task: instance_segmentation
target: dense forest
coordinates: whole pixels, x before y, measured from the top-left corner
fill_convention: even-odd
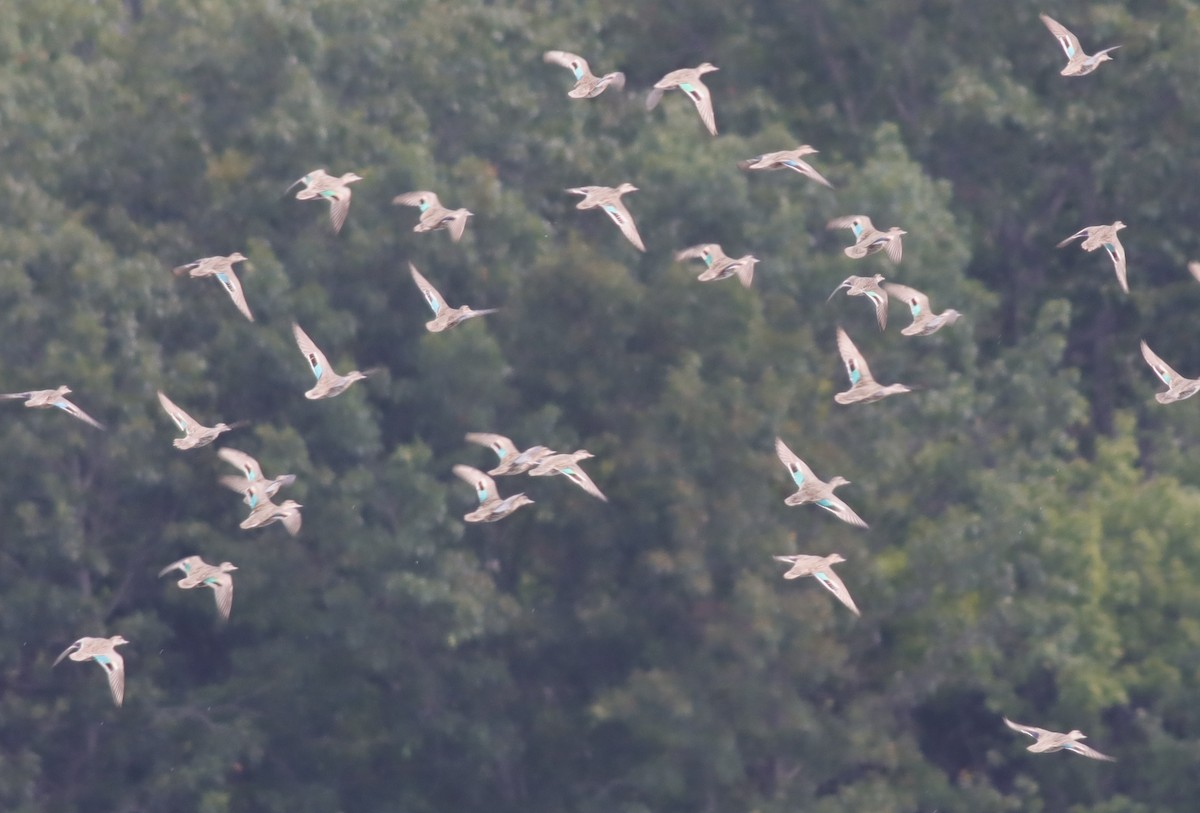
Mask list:
[[[1185,213],[1200,210],[1200,0],[968,2],[964,0],[0,0],[0,392],[71,386],[74,402],[107,426],[102,432],[62,414],[0,401],[0,809],[13,813],[86,811],[236,813],[793,813],[1193,813],[1200,793],[1200,402],[1155,403],[1162,384],[1138,352],[1143,339],[1185,376],[1200,375],[1200,285],[1186,270],[1200,246]],[[503,494],[525,491],[535,503],[494,524],[464,523],[476,500],[453,466],[492,467],[493,452],[463,440],[472,431],[596,455],[584,466],[610,501],[595,500],[562,477],[499,479]],[[270,474],[294,473],[304,527],[239,530],[247,506],[221,485],[223,445],[252,453]],[[881,274],[964,316],[932,337],[901,337],[908,310],[895,303],[884,333],[864,299],[827,296],[847,276]],[[783,504],[795,487],[773,450],[778,436],[807,461],[871,525],[856,528],[815,507]],[[231,620],[220,621],[208,590],[181,591],[158,570],[189,554],[238,566]],[[843,325],[881,380],[914,388],[875,404],[834,404],[847,382],[834,335]],[[125,705],[116,708],[97,666],[53,659],[80,636],[125,636]],[[313,379],[291,334],[299,322],[339,370],[381,368],[333,400],[306,400]],[[825,224],[856,212],[905,230],[903,261],[845,256],[852,235]],[[296,200],[288,185],[315,168],[359,175],[345,227],[335,234],[324,202]],[[673,91],[649,112],[645,94],[666,72],[706,62],[719,136],[709,135],[686,96]],[[639,253],[600,211],[577,211],[569,187],[622,184],[647,250]],[[418,213],[391,200],[415,189],[474,212],[462,240],[413,232]],[[862,613],[857,618],[810,578],[785,582],[777,554],[843,555],[838,571]],[[708,242],[760,259],[752,286],[695,280],[703,266],[673,253]],[[1002,718],[1064,732],[1077,728],[1116,763],[1032,752]],[[1055,245],[1083,227],[1123,220],[1130,294],[1121,292],[1106,254]],[[235,252],[254,322],[244,319],[215,281],[171,274],[184,262]],[[571,72],[542,61],[552,48],[583,54],[597,73],[623,70],[627,83],[590,100],[570,100]],[[179,452],[158,389],[205,423],[250,421],[206,448]],[[450,300],[499,312],[434,334],[410,261]],[[1088,51],[1122,45],[1094,74],[1072,78],[1041,11],[1069,25]],[[833,190],[791,172],[744,172],[739,160],[805,144]]]

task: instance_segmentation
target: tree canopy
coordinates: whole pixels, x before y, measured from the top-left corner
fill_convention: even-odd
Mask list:
[[[71,387],[73,400],[108,429],[0,402],[0,592],[0,807],[8,811],[650,813],[705,811],[1191,813],[1200,790],[1200,564],[1197,403],[1155,404],[1159,382],[1138,352],[1142,338],[1184,375],[1200,375],[1193,318],[1200,287],[1185,269],[1200,247],[1184,213],[1198,209],[1200,1],[1013,3],[558,0],[0,0],[0,391]],[[251,421],[217,442],[251,452],[269,473],[294,472],[303,530],[238,530],[246,507],[216,480],[231,471],[210,448],[178,452],[157,389],[205,423]],[[496,524],[464,524],[475,498],[451,467],[495,464],[467,431],[596,454],[585,466],[610,501],[596,501],[560,477],[501,480],[503,494],[526,491],[536,502]],[[903,312],[880,334],[868,303],[828,294],[847,276],[880,273],[965,316],[931,337],[900,337]],[[780,436],[824,478],[845,476],[843,495],[871,526],[854,529],[813,506],[784,506],[793,484],[772,451]],[[209,595],[179,591],[158,569],[191,553],[238,565],[232,620],[219,624]],[[833,403],[846,382],[834,335],[843,325],[883,381],[903,381],[915,391],[866,406]],[[126,703],[115,709],[93,665],[50,664],[76,637],[125,635]],[[290,330],[299,322],[339,369],[381,369],[334,400],[306,401],[311,379]],[[825,224],[853,212],[905,229],[903,262],[845,257],[848,235]],[[298,201],[284,189],[313,168],[359,173],[346,226],[334,235],[325,202]],[[707,61],[719,137],[708,135],[688,98],[672,91],[650,112],[644,95],[665,72]],[[785,582],[773,554],[837,554],[860,619],[807,579]],[[678,249],[705,242],[760,259],[752,285],[696,282],[701,265],[672,259]],[[1030,753],[1001,719],[1083,733],[1117,764]],[[474,213],[462,240],[412,232],[418,212],[390,200],[422,188]],[[639,253],[599,211],[577,211],[568,187],[621,184],[648,251]],[[1121,293],[1105,253],[1054,246],[1082,226],[1124,220],[1131,294]],[[571,73],[541,60],[553,48],[584,54],[595,72],[624,71],[627,83],[586,102],[567,99]],[[407,269],[413,262],[452,303],[501,309],[440,334],[425,332],[429,312]],[[250,323],[214,281],[170,274],[191,259],[240,252]],[[1037,18],[1043,10],[1070,26],[1089,51],[1122,45],[1094,75],[1063,78],[1064,53]],[[738,160],[807,143],[832,190],[790,172],[743,172]]]

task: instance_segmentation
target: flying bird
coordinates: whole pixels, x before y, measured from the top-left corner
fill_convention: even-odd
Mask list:
[[[339,395],[355,382],[366,378],[375,372],[374,370],[362,371],[354,370],[344,375],[340,375],[333,371],[326,357],[297,323],[292,323],[293,331],[296,342],[307,360],[316,380],[316,384],[304,394],[310,400],[329,398]]]
[[[946,326],[954,324],[962,315],[952,308],[935,315],[930,305],[928,297],[919,291],[910,287],[894,283],[887,283],[883,287],[889,295],[907,305],[910,310],[913,320],[911,324],[901,330],[901,334],[907,336],[926,336],[931,335]]]
[[[105,671],[114,702],[118,706],[122,706],[125,686],[125,674],[123,658],[117,651],[115,647],[130,643],[119,634],[109,638],[87,637],[79,639],[62,652],[51,666],[57,666],[63,659],[68,657],[73,661],[79,662],[94,661]]]
[[[458,242],[466,229],[467,219],[474,214],[465,208],[451,209],[442,206],[436,194],[429,191],[413,191],[396,196],[393,200],[393,204],[417,207],[420,213],[418,222],[413,231],[419,233],[440,230],[448,230],[452,241]]]
[[[869,217],[862,215],[850,215],[831,220],[827,225],[828,229],[843,228],[850,228],[857,241],[852,245],[844,248],[844,253],[851,258],[859,259],[884,250],[893,263],[900,263],[902,256],[902,236],[908,233],[897,227],[891,227],[885,232],[874,227]]]
[[[1062,248],[1074,240],[1082,237],[1081,249],[1090,252],[1103,247],[1112,261],[1119,285],[1125,293],[1129,294],[1125,251],[1116,233],[1127,226],[1119,220],[1112,224],[1086,227],[1057,244],[1057,248]]]
[[[676,70],[667,74],[655,84],[647,98],[646,105],[648,110],[653,110],[659,103],[665,91],[677,88],[683,91],[694,103],[702,121],[712,136],[717,136],[717,130],[710,91],[701,79],[702,74],[720,70],[707,61],[695,68],[688,68]]]
[[[579,465],[580,460],[591,458],[595,456],[586,450],[579,450],[573,453],[552,455],[544,458],[529,472],[529,476],[563,475],[589,494],[607,503],[608,499]]]
[[[879,385],[873,377],[865,359],[840,325],[837,329],[838,348],[851,383],[850,390],[835,394],[834,399],[838,404],[871,403],[891,395],[909,392],[910,388],[903,384]]]
[[[245,503],[253,509],[261,499],[273,497],[280,488],[292,485],[296,479],[295,475],[287,474],[269,479],[265,477],[258,461],[247,453],[230,447],[224,447],[218,450],[218,456],[242,472],[242,476],[221,476],[220,483],[226,487],[243,494]]]
[[[273,503],[269,498],[263,497],[252,509],[249,515],[238,526],[243,529],[259,528],[279,521],[291,536],[296,536],[301,529],[302,519],[300,509],[304,506],[290,499],[280,504]]]
[[[776,437],[776,454],[788,470],[798,490],[784,500],[789,507],[813,502],[849,524],[864,528],[869,526],[848,505],[834,494],[835,489],[851,482],[840,476],[835,476],[826,483],[817,478],[810,468],[788,448],[782,439]]]
[[[1141,344],[1141,351],[1145,360],[1168,388],[1165,392],[1156,393],[1155,398],[1159,403],[1167,404],[1186,399],[1196,394],[1200,389],[1200,380],[1183,378],[1171,367],[1149,348],[1148,344],[1143,340]]]
[[[198,448],[211,444],[220,434],[245,425],[245,421],[232,424],[221,422],[212,427],[203,426],[196,421],[186,412],[179,407],[160,390],[157,394],[160,403],[169,416],[185,435],[181,438],[174,439],[173,443],[176,448],[183,450]]]
[[[524,473],[535,467],[542,459],[554,454],[553,450],[541,445],[531,447],[522,452],[516,446],[510,438],[494,433],[468,433],[464,438],[469,442],[489,447],[498,455],[499,463],[487,473],[494,476],[513,475]]]
[[[29,408],[58,408],[78,419],[98,429],[104,429],[103,425],[94,419],[64,396],[71,393],[71,389],[65,386],[61,386],[53,390],[42,390],[14,393],[0,394],[0,400],[25,399],[25,406]]]
[[[494,522],[506,517],[524,505],[535,502],[522,492],[503,499],[499,498],[495,483],[491,477],[475,468],[463,465],[455,465],[453,469],[454,474],[472,485],[475,490],[479,504],[478,508],[464,516],[464,521],[473,523],[478,522]]]
[[[1098,68],[1102,62],[1112,60],[1108,53],[1122,46],[1114,46],[1104,49],[1093,55],[1089,55],[1084,52],[1077,37],[1064,26],[1042,12],[1040,19],[1056,38],[1069,60],[1067,64],[1060,72],[1062,76],[1081,76],[1089,74]]]
[[[629,183],[622,183],[617,187],[589,186],[567,189],[567,193],[585,196],[584,199],[576,204],[576,208],[582,210],[600,208],[609,216],[631,243],[641,251],[645,251],[644,244],[632,217],[621,199],[623,194],[638,191],[638,188]]]
[[[828,303],[841,288],[846,288],[848,296],[866,296],[874,306],[877,322],[881,331],[886,327],[888,312],[888,292],[879,285],[884,280],[884,276],[876,274],[872,277],[852,276],[845,279],[827,298]]]
[[[425,299],[434,313],[434,319],[426,323],[427,330],[431,332],[440,332],[453,327],[468,319],[489,314],[496,313],[497,309],[474,310],[468,306],[464,305],[457,308],[450,308],[444,299],[432,284],[410,262],[409,267],[413,278]]]
[[[174,570],[181,570],[185,576],[177,582],[179,588],[190,589],[200,586],[213,588],[216,607],[223,620],[229,620],[233,598],[233,580],[230,572],[239,569],[229,562],[223,562],[218,565],[207,564],[198,556],[193,555],[179,560],[163,568],[159,574],[159,578]]]
[[[841,555],[836,553],[824,557],[809,555],[777,555],[772,558],[792,565],[791,569],[784,574],[784,578],[789,580],[811,575],[857,616],[862,615],[840,577],[832,570],[832,565],[846,561]]]
[[[755,267],[759,260],[751,254],[735,259],[727,257],[719,244],[700,244],[681,250],[675,254],[675,260],[700,259],[705,263],[707,269],[698,276],[699,281],[705,282],[723,279],[736,275],[743,287],[749,288],[752,283]]]
[[[831,183],[807,162],[803,160],[804,156],[818,153],[818,150],[809,145],[803,145],[795,149],[767,153],[737,163],[740,168],[747,171],[760,170],[780,170],[789,169],[813,180],[829,188],[833,188]]]
[[[1076,729],[1064,734],[1034,727],[1017,724],[1005,717],[1004,722],[1011,729],[1034,738],[1036,742],[1028,746],[1027,750],[1037,753],[1048,753],[1065,749],[1089,758],[1107,761],[1116,761],[1114,758],[1101,753],[1080,742],[1087,737]]]
[[[544,53],[543,58],[546,63],[559,65],[572,71],[576,82],[567,95],[571,98],[578,99],[594,98],[610,86],[618,90],[623,89],[625,82],[625,75],[620,72],[608,73],[601,77],[593,75],[586,60],[575,54],[564,51],[551,50]]]
[[[241,313],[250,321],[254,321],[254,317],[249,307],[239,279],[233,269],[235,263],[246,261],[246,257],[239,252],[226,256],[217,256],[202,258],[174,268],[173,272],[177,275],[187,273],[194,278],[214,276],[222,286]]]
[[[323,169],[317,169],[307,174],[292,184],[286,192],[303,183],[305,187],[294,196],[300,200],[323,199],[331,204],[330,215],[334,233],[340,232],[347,217],[352,196],[349,184],[362,180],[360,176],[352,172],[339,176],[332,176]]]

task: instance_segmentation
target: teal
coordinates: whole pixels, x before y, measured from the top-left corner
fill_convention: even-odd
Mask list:
[[[576,204],[576,208],[582,210],[598,208],[605,212],[628,240],[640,251],[645,251],[645,247],[634,220],[621,198],[625,194],[638,191],[637,187],[625,181],[616,187],[588,186],[566,189],[569,194],[583,195],[583,199]]]
[[[473,486],[480,503],[478,507],[463,517],[464,521],[472,523],[479,522],[495,522],[508,516],[523,506],[535,502],[522,493],[517,494],[503,499],[499,498],[495,483],[490,476],[472,467],[460,464],[453,467],[454,474]]]
[[[1162,381],[1168,386],[1168,391],[1156,393],[1156,400],[1163,405],[1186,399],[1191,397],[1200,391],[1200,379],[1188,379],[1181,376],[1171,367],[1149,348],[1147,342],[1141,341],[1141,349],[1143,357]]]
[[[1108,53],[1122,46],[1113,46],[1105,49],[1093,55],[1089,55],[1084,52],[1077,37],[1063,25],[1043,13],[1038,16],[1056,38],[1068,58],[1068,63],[1059,73],[1064,76],[1081,76],[1089,74],[1097,69],[1101,63],[1113,59]]]
[[[357,381],[365,379],[374,373],[374,370],[365,371],[353,370],[345,375],[339,375],[329,367],[327,359],[323,353],[297,323],[292,323],[294,337],[300,350],[308,362],[317,382],[311,389],[305,392],[305,397],[311,400],[329,398],[339,395]]]
[[[795,149],[765,153],[750,159],[737,162],[740,169],[751,171],[760,170],[776,170],[787,169],[809,178],[828,188],[833,188],[831,183],[819,172],[802,158],[807,155],[818,154],[818,150],[810,145],[805,144]]]
[[[556,453],[544,446],[534,446],[520,453],[511,439],[494,433],[469,433],[464,437],[467,441],[491,448],[498,456],[499,464],[487,473],[496,476],[522,474],[534,468],[543,459]]]
[[[68,386],[61,386],[52,390],[41,390],[12,393],[0,394],[0,400],[10,400],[23,399],[26,408],[57,408],[86,423],[98,429],[104,429],[103,425],[94,419],[69,400],[63,396],[72,392]]]
[[[296,479],[295,475],[287,474],[268,479],[264,477],[261,467],[257,460],[245,452],[229,447],[218,449],[218,457],[242,471],[242,477],[222,476],[218,481],[224,486],[244,495],[244,502],[252,508],[257,507],[259,500],[272,497],[283,487],[292,485]]]
[[[302,183],[306,186],[295,195],[296,199],[303,200],[321,199],[330,202],[330,217],[334,232],[339,233],[347,218],[352,196],[350,184],[364,179],[353,172],[338,176],[329,175],[323,168],[309,173],[291,185],[287,191]]]
[[[840,555],[835,553],[824,557],[803,554],[782,556],[776,555],[774,559],[793,565],[784,575],[785,579],[791,580],[807,576],[812,576],[858,617],[860,612],[840,577],[832,569],[832,565],[847,561]]]
[[[582,449],[568,454],[554,454],[543,458],[529,473],[532,477],[548,476],[560,474],[592,496],[607,503],[608,499],[585,471],[577,465],[579,461],[595,457],[592,453]]]
[[[419,233],[441,230],[447,231],[454,242],[458,242],[464,233],[468,220],[474,213],[464,208],[450,209],[442,205],[437,195],[430,191],[414,191],[398,195],[391,200],[394,205],[404,205],[418,208],[420,215],[418,222],[413,231]]]
[[[885,231],[878,230],[866,215],[859,214],[835,218],[827,223],[827,228],[850,228],[855,236],[855,243],[844,248],[844,253],[854,259],[860,259],[883,250],[893,263],[900,263],[903,251],[902,238],[907,232],[897,227],[892,227]]]
[[[1076,239],[1083,237],[1080,247],[1084,250],[1090,252],[1103,246],[1112,262],[1118,282],[1124,293],[1130,293],[1127,278],[1127,263],[1124,249],[1117,235],[1120,230],[1126,228],[1126,224],[1118,220],[1111,224],[1086,227],[1058,243],[1059,249]]]
[[[193,555],[177,561],[163,568],[159,574],[160,578],[173,570],[180,570],[186,575],[176,583],[183,589],[192,589],[199,586],[207,587],[213,590],[214,598],[219,616],[224,620],[229,619],[233,598],[233,578],[229,574],[239,568],[228,562],[223,562],[218,565],[209,565],[201,557]]]
[[[775,441],[775,450],[778,457],[799,487],[797,491],[785,499],[785,505],[792,506],[813,503],[829,511],[844,522],[866,529],[868,524],[842,500],[834,494],[835,489],[851,483],[842,476],[834,476],[827,483],[816,477],[810,467],[791,450],[781,438],[777,437]]]
[[[186,272],[193,278],[212,276],[216,278],[240,312],[250,321],[254,321],[254,317],[249,307],[239,279],[233,267],[235,263],[245,262],[247,258],[239,252],[226,256],[205,257],[177,267],[172,270],[178,276]]]
[[[173,445],[180,450],[187,450],[204,447],[212,443],[222,434],[244,425],[244,421],[228,425],[222,421],[211,427],[202,425],[159,390],[157,394],[160,405],[177,426],[184,432],[184,437],[173,439]]]
[[[558,65],[569,69],[577,82],[567,94],[572,99],[587,99],[596,97],[611,86],[619,90],[625,87],[625,75],[620,72],[613,72],[600,77],[595,76],[591,71],[587,61],[580,56],[570,52],[554,50],[545,52],[543,58],[546,63]]]
[[[865,359],[844,330],[839,326],[837,330],[837,340],[839,352],[844,362],[851,385],[849,390],[835,394],[834,399],[838,404],[870,403],[895,394],[909,392],[910,388],[901,384],[895,384],[884,386],[877,383],[873,377]]]
[[[1078,730],[1073,730],[1068,733],[1061,733],[1015,723],[1004,716],[1003,721],[1010,729],[1034,738],[1036,742],[1028,746],[1027,750],[1036,753],[1047,753],[1063,750],[1068,750],[1088,758],[1105,761],[1116,761],[1113,757],[1100,753],[1079,741],[1087,738]]]
[[[728,257],[719,244],[699,244],[676,252],[675,261],[699,258],[705,263],[707,269],[696,278],[702,282],[706,282],[724,279],[735,275],[744,287],[749,288],[752,284],[755,268],[759,260],[751,254],[736,259]]]
[[[695,68],[688,68],[676,70],[667,74],[654,85],[646,100],[646,110],[653,110],[661,100],[666,91],[677,88],[684,92],[695,106],[705,126],[712,136],[717,136],[717,130],[710,91],[701,79],[702,74],[720,70],[710,63],[705,62]]]
[[[435,315],[434,319],[426,323],[426,329],[431,332],[440,332],[456,326],[466,320],[477,317],[495,313],[496,309],[475,310],[466,305],[455,308],[449,308],[443,297],[437,290],[416,268],[413,264],[409,263],[411,276]]]
[[[52,665],[57,666],[65,657],[77,662],[94,662],[105,671],[113,700],[118,707],[122,705],[125,688],[125,674],[123,657],[115,650],[117,646],[130,643],[119,634],[109,638],[85,637],[77,640],[59,655]]]
[[[866,296],[873,304],[878,325],[880,330],[885,330],[887,322],[889,301],[887,291],[880,286],[884,279],[881,274],[877,274],[872,277],[854,276],[847,277],[827,298],[827,302],[843,288],[847,289],[848,296]]]
[[[907,304],[913,317],[912,323],[901,330],[901,334],[907,336],[928,336],[948,325],[954,324],[962,315],[952,308],[940,313],[935,313],[930,306],[929,299],[924,293],[910,287],[893,283],[886,283],[883,287],[892,297]]]

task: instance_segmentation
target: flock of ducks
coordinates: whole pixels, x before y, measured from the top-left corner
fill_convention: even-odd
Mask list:
[[[493,477],[527,474],[533,477],[561,475],[598,500],[608,499],[579,464],[593,455],[585,450],[562,454],[540,444],[521,451],[511,439],[495,433],[469,433],[465,440],[492,449],[498,463],[486,473],[469,465],[454,465],[453,473],[473,487],[479,505],[462,518],[467,522],[497,522],[534,501],[522,492],[502,498]],[[240,473],[221,477],[220,484],[241,494],[250,511],[240,527],[247,530],[279,522],[293,536],[301,531],[301,505],[291,500],[275,503],[272,497],[296,480],[293,474],[267,478],[257,460],[244,452],[226,446],[217,454]],[[834,291],[870,300],[881,332],[886,329],[889,304],[894,298],[909,309],[913,322],[901,330],[902,336],[929,336],[961,318],[956,309],[935,313],[926,294],[878,275],[847,277]],[[797,488],[784,502],[788,507],[814,503],[850,525],[866,529],[868,525],[834,490],[851,483],[840,475],[824,481],[778,437],[774,450]],[[864,404],[911,391],[905,384],[878,384],[863,356],[844,329],[837,326],[837,344],[851,387],[833,396],[839,405]],[[209,564],[196,554],[166,565],[158,575],[180,570],[179,588],[211,587],[220,619],[229,619],[233,600],[233,563]],[[843,252],[855,261],[883,252],[893,264],[901,263],[903,228],[877,229],[867,215],[856,214],[830,220],[829,229],[850,229],[855,240]],[[646,101],[647,110],[657,106],[667,91],[679,89],[692,101],[708,133],[718,134],[711,92],[700,77],[719,69],[708,63],[670,72],[655,84]],[[363,179],[353,171],[336,177],[319,168],[298,179],[287,191],[303,184],[296,199],[328,201],[333,232],[338,234],[347,220],[352,196],[350,185]],[[338,373],[300,324],[292,323],[293,336],[316,381],[304,396],[311,400],[336,397],[375,370]],[[125,666],[117,647],[130,643],[121,636],[79,638],[55,660],[92,661],[105,671],[115,704],[123,704]],[[417,190],[396,196],[392,203],[419,209],[415,233],[445,230],[454,242],[461,240],[472,212],[443,206],[435,192]],[[581,197],[577,209],[601,209],[640,252],[645,244],[622,197],[638,188],[624,182],[616,187],[584,186],[565,190]],[[718,244],[705,243],[677,251],[675,260],[701,260],[706,268],[697,279],[706,282],[735,277],[749,289],[758,259],[752,255],[731,259]],[[803,554],[774,556],[791,566],[783,578],[812,577],[857,616],[861,612],[833,566],[846,561],[839,553],[822,556]],[[173,269],[176,275],[216,278],[241,313],[250,321],[255,320],[233,266],[248,259],[238,253],[202,258]],[[585,58],[557,49],[544,54],[545,62],[568,68],[576,80],[567,95],[573,99],[593,99],[608,89],[626,86],[623,72],[594,76]],[[180,451],[201,448],[245,423],[202,425],[159,390],[160,405],[184,435],[172,442]],[[497,309],[451,308],[435,287],[410,263],[410,274],[434,315],[425,328],[436,334]],[[790,170],[829,189],[833,185],[804,158],[819,152],[807,144],[794,149],[767,153],[738,163],[746,171]],[[1120,287],[1128,294],[1125,253],[1116,233],[1126,225],[1117,223],[1086,227],[1060,243],[1060,247],[1081,238],[1084,251],[1104,248],[1112,261]],[[1114,759],[1082,744],[1083,734],[1076,730],[1062,734],[1005,720],[1007,726],[1036,740],[1027,750],[1038,753],[1066,750],[1097,760]],[[1087,56],[1071,31],[1043,13],[1041,20],[1059,41],[1068,58],[1063,76],[1084,76],[1094,71],[1118,45]],[[24,399],[26,407],[59,409],[98,429],[105,428],[66,397],[72,390],[65,387],[0,395],[0,399]],[[1142,356],[1169,389],[1155,396],[1164,405],[1200,392],[1200,380],[1183,379],[1142,341]],[[1200,280],[1200,263],[1188,267]]]

